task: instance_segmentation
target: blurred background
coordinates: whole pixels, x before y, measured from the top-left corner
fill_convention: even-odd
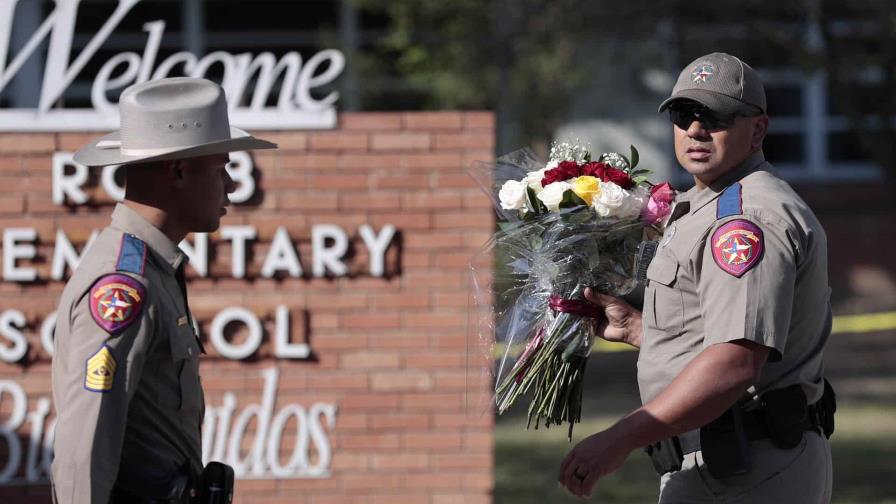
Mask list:
[[[837,431],[834,437],[834,503],[896,503],[892,468],[896,453],[896,349],[896,267],[890,246],[896,247],[893,219],[896,212],[896,9],[891,1],[869,0],[614,1],[598,0],[252,0],[145,0],[134,7],[61,99],[67,107],[89,106],[91,78],[110,55],[145,43],[145,20],[164,18],[168,22],[158,58],[183,50],[205,55],[216,50],[308,54],[326,48],[338,48],[346,57],[346,68],[331,88],[339,92],[338,111],[495,110],[495,156],[529,145],[544,155],[551,141],[574,139],[589,143],[594,151],[627,151],[630,143],[640,149],[642,164],[684,191],[693,184],[674,161],[669,120],[655,109],[669,93],[681,67],[702,54],[721,50],[738,56],[755,68],[765,80],[771,126],[765,145],[766,157],[811,205],[828,231],[834,329],[826,356],[826,369],[838,393]],[[569,447],[563,430],[526,432],[523,408],[496,421],[494,502],[573,502],[556,488],[555,473]],[[572,441],[603,427],[638,405],[633,351],[606,351],[591,358],[583,424]],[[635,452],[620,472],[599,484],[595,501],[627,503],[653,501],[659,484],[646,456]],[[39,98],[40,58],[31,58],[0,96],[1,107],[34,107]],[[22,47],[52,7],[51,1],[21,0],[13,31],[11,53]],[[83,0],[72,50],[83,48],[110,13],[112,1]]]

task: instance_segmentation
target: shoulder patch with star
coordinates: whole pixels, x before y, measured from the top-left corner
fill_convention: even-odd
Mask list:
[[[139,317],[146,296],[145,288],[141,282],[125,274],[113,273],[101,277],[93,286],[90,291],[89,300],[91,314],[95,322],[106,331],[113,334],[117,333],[128,327]]]
[[[753,222],[743,219],[736,219],[728,222],[718,228],[711,237],[712,252],[715,263],[725,272],[739,278],[761,261],[764,250],[764,240],[762,230]]]

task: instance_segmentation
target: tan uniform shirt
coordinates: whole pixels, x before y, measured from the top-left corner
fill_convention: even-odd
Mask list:
[[[118,205],[113,212],[111,225],[96,238],[65,288],[58,307],[52,375],[53,393],[57,416],[52,472],[55,495],[60,503],[106,504],[115,483],[141,496],[165,491],[177,470],[190,470],[195,476],[201,469],[200,426],[204,413],[204,400],[198,372],[200,346],[194,332],[182,288],[178,281],[178,269],[183,267],[185,256],[166,236],[126,206]]]
[[[742,165],[703,190],[692,189],[678,199],[659,249],[648,269],[643,316],[643,333],[638,363],[638,379],[643,403],[654,399],[705,348],[724,341],[747,340],[772,348],[756,388],[758,393],[798,383],[803,386],[810,404],[822,397],[823,351],[831,329],[830,289],[828,285],[826,234],[810,208],[785,182],[776,177],[761,152],[750,156]]]

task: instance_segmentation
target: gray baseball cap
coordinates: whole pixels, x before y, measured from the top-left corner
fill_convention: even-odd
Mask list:
[[[714,111],[725,113],[743,112],[752,106],[761,109],[762,113],[766,113],[766,98],[763,85],[757,73],[747,64],[735,56],[717,52],[700,57],[685,67],[680,74],[670,97],[664,100],[657,111],[662,112],[674,101],[682,99],[694,100]]]

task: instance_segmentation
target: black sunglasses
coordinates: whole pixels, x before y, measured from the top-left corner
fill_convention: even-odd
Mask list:
[[[687,130],[694,121],[700,122],[707,130],[714,131],[727,129],[734,125],[737,117],[748,117],[756,114],[748,114],[741,112],[737,112],[730,114],[719,113],[701,105],[693,105],[691,106],[678,106],[669,108],[671,122],[683,130]]]

